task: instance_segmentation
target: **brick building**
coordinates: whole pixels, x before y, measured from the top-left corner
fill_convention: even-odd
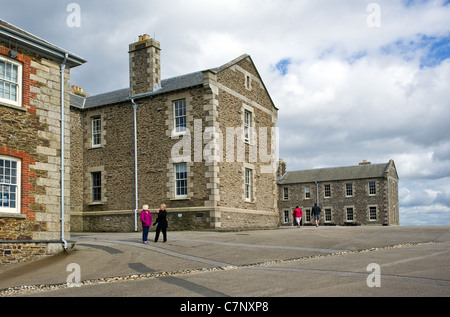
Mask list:
[[[71,170],[71,226],[74,231],[127,231],[141,229],[137,214],[145,203],[155,210],[164,202],[169,212],[169,225],[171,230],[264,227],[276,227],[278,223],[275,145],[274,129],[277,119],[277,110],[250,56],[243,55],[222,66],[172,78],[161,80],[160,43],[146,34],[129,46],[130,84],[128,88],[88,97],[75,93],[71,95],[71,155],[73,166]]]
[[[394,163],[391,159],[388,163],[380,164],[374,164],[364,161],[357,166],[317,169],[287,172],[278,181],[280,194],[279,205],[281,225],[289,225],[293,223],[292,213],[297,205],[303,210],[302,222],[307,225],[315,222],[310,213],[315,202],[321,209],[320,223],[327,225],[367,225],[371,224],[382,225],[399,225],[398,175]]]
[[[70,201],[70,186],[64,179],[69,180],[71,164],[69,148],[70,141],[69,110],[70,69],[85,63],[83,59],[43,40],[0,19],[0,263],[7,263],[25,261],[41,255],[56,253],[67,247],[67,241],[70,237],[69,213]]]

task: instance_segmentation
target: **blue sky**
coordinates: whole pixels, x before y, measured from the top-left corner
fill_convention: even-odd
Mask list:
[[[250,54],[279,111],[280,144],[279,152],[290,170],[356,165],[364,159],[376,164],[394,160],[400,177],[400,225],[450,225],[450,135],[447,130],[450,119],[450,0],[392,0],[372,1],[358,0],[339,1],[331,0],[189,0],[145,1],[141,0],[79,1],[45,0],[39,1],[17,0],[2,0],[1,18],[52,43],[65,48],[89,60],[84,66],[71,70],[71,81],[92,95],[128,87],[128,45],[145,33],[156,36],[162,47],[162,77],[166,78],[221,65],[245,53]],[[69,13],[66,9],[69,3],[77,3],[81,10],[80,27],[70,27],[66,24]]]

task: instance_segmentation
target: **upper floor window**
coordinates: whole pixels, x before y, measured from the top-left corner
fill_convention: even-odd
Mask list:
[[[329,184],[325,184],[324,187],[324,197],[328,198],[331,197],[331,185]]]
[[[101,138],[101,117],[96,117],[92,118],[92,147],[97,147],[101,146],[102,141]]]
[[[353,184],[351,183],[346,183],[346,197],[349,197],[353,196]]]
[[[20,186],[21,182],[20,178],[21,174],[21,160],[11,157],[4,156],[0,156],[0,212],[15,213],[20,213]]]
[[[289,198],[289,189],[288,187],[284,187],[283,190],[283,198],[284,200],[288,200]]]
[[[21,106],[21,94],[22,72],[22,65],[19,63],[3,57],[0,57],[0,102],[11,105],[16,106]]]
[[[305,186],[305,199],[309,199],[310,197],[310,186]]]
[[[249,143],[251,139],[252,118],[252,112],[245,110],[244,115],[244,138],[245,142]]]
[[[368,183],[369,189],[369,195],[376,195],[376,183],[375,181],[371,181]]]
[[[174,105],[174,119],[175,131],[176,133],[180,133],[185,132],[187,127],[186,106],[186,101],[184,100],[178,100],[173,103]]]

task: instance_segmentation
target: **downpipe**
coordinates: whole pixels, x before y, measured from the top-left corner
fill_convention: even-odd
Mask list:
[[[60,73],[61,77],[60,81],[61,87],[61,132],[61,141],[60,139],[61,145],[61,219],[60,217],[61,224],[61,241],[63,244],[65,250],[67,250],[68,243],[65,239],[65,220],[64,216],[65,210],[65,181],[64,177],[65,171],[64,155],[65,149],[64,144],[65,146],[65,110],[64,112],[65,104],[65,97],[64,86],[65,88],[64,75],[66,66],[66,62],[68,58],[68,53],[65,53],[64,59],[60,67]]]
[[[132,106],[133,106],[134,124],[134,156],[135,178],[135,208],[134,213],[135,231],[138,231],[137,223],[138,203],[138,175],[137,146],[137,110],[138,106],[135,102],[133,98],[131,98]]]

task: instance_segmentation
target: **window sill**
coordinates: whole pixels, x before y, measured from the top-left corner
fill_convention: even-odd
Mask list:
[[[172,201],[183,200],[192,200],[188,197],[187,196],[183,197],[177,197],[169,199]]]
[[[92,202],[87,205],[89,206],[96,206],[103,205],[106,203],[102,202]]]
[[[8,218],[25,219],[27,215],[19,213],[14,213],[0,212],[0,218]]]
[[[9,108],[16,110],[22,111],[23,112],[27,112],[27,109],[25,107],[16,105],[9,104],[2,101],[0,101],[0,106],[6,107]]]

